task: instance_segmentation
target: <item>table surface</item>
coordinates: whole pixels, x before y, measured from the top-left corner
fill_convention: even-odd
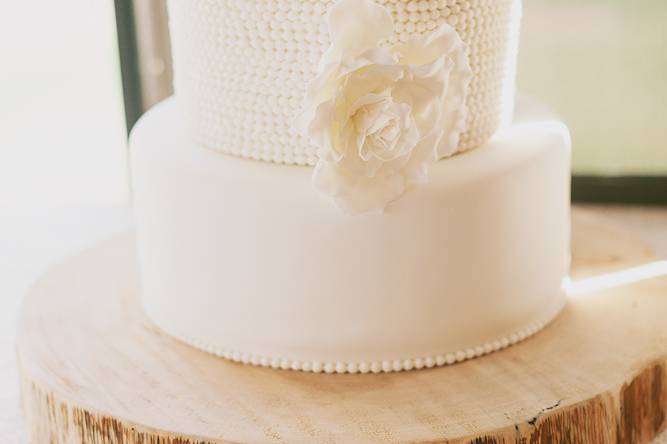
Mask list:
[[[131,226],[131,212],[129,208],[120,206],[60,206],[56,207],[6,206],[0,208],[0,277],[0,437],[7,443],[26,443],[21,417],[14,348],[17,313],[21,297],[36,278],[50,265],[73,252],[78,251],[111,234],[128,230]],[[659,257],[667,258],[667,208],[588,206],[641,238],[651,246]],[[654,442],[667,444],[667,432]]]

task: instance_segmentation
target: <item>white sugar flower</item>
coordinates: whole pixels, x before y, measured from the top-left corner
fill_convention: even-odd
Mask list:
[[[410,185],[421,183],[426,180],[428,166],[440,158],[454,154],[465,123],[465,101],[468,85],[472,76],[463,42],[454,29],[445,24],[431,32],[394,46],[384,44],[393,34],[393,23],[388,10],[370,0],[341,0],[329,11],[328,20],[331,45],[320,61],[317,75],[307,91],[304,109],[297,118],[297,128],[318,147],[318,159],[313,178],[315,187],[321,192],[334,198],[339,207],[350,214],[371,211],[382,211],[388,203],[400,197]]]

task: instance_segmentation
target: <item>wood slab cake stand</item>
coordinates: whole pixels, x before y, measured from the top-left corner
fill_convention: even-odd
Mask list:
[[[561,315],[546,329],[526,341],[502,351],[448,367],[394,374],[366,375],[322,375],[252,367],[231,363],[186,346],[157,331],[142,314],[138,298],[138,273],[131,235],[111,239],[62,263],[43,277],[26,297],[20,320],[18,348],[24,410],[31,443],[128,443],[179,444],[245,442],[360,443],[364,442],[579,443],[647,443],[667,426],[667,276],[655,277],[571,297]],[[573,279],[580,279],[655,261],[645,245],[591,214],[579,210],[573,216]]]

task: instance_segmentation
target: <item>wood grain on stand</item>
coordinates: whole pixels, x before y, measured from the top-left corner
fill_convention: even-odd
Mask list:
[[[26,297],[20,320],[18,350],[24,409],[31,442],[62,444],[85,443],[173,444],[259,442],[362,442],[579,443],[647,443],[667,426],[667,275],[571,297],[561,315],[546,329],[526,341],[499,352],[448,367],[394,374],[366,375],[320,375],[251,367],[231,363],[185,346],[156,330],[142,314],[138,298],[138,275],[131,236],[116,237],[60,264],[43,277]],[[573,219],[573,277],[577,279],[623,269],[654,260],[644,244],[588,212],[577,211]]]

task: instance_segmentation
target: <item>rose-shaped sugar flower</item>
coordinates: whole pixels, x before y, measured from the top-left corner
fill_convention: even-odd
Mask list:
[[[431,32],[392,46],[387,43],[393,33],[392,17],[386,9],[370,0],[340,0],[330,10],[327,18],[331,44],[319,63],[317,75],[306,93],[304,108],[296,118],[296,128],[318,147],[318,160],[313,177],[314,186],[321,192],[332,197],[345,212],[354,214],[372,211],[382,211],[388,203],[400,197],[408,187],[426,181],[428,166],[440,158],[454,154],[457,149],[460,133],[465,129],[465,102],[468,86],[472,76],[464,44],[454,29],[445,23]]]

